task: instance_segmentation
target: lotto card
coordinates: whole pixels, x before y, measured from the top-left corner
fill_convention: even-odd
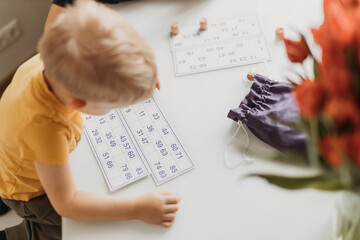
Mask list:
[[[150,174],[151,174],[157,186],[194,168],[194,165],[183,146],[159,107],[153,98],[146,101],[124,108],[114,110],[103,116],[94,116],[86,115],[84,119],[84,127],[86,135],[92,148],[101,169],[111,191],[122,187]]]
[[[268,49],[266,41],[262,33],[256,14],[246,16],[214,21],[209,21],[208,29],[204,31],[199,31],[199,26],[195,25],[186,27],[181,27],[178,35],[171,37],[170,43],[173,54],[173,58],[175,69],[175,75],[179,76],[239,66],[267,61],[271,59],[270,53]]]

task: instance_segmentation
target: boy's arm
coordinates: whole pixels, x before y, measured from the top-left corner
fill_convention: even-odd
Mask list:
[[[168,227],[172,225],[175,218],[175,213],[178,208],[179,197],[177,195],[165,192],[156,192],[133,198],[120,198],[107,196],[83,191],[77,191],[71,172],[70,168],[68,164],[53,165],[35,161],[35,165],[41,182],[50,201],[55,210],[62,216],[73,219],[87,221],[109,221],[137,219],[149,223],[159,225],[164,227]]]

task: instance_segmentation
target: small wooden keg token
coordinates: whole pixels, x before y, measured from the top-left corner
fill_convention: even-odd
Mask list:
[[[277,40],[283,40],[284,36],[284,29],[281,27],[279,27],[275,29],[275,36]]]
[[[201,18],[200,21],[200,30],[204,31],[205,30],[207,29],[207,22],[208,24],[207,18]]]
[[[257,73],[253,71],[249,71],[246,76],[247,80],[252,81],[250,82],[254,81],[254,77]]]
[[[177,22],[173,22],[171,25],[171,35],[173,35],[173,36],[178,34],[179,32],[179,24]]]
[[[260,73],[257,69],[253,69],[251,70],[246,74],[245,74],[243,78],[246,82],[250,82],[250,83],[254,82],[255,75],[260,75],[266,78],[268,78],[269,75],[267,73],[261,72]]]

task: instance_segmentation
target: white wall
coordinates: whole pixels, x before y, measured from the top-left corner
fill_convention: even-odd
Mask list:
[[[42,34],[43,33],[44,25],[48,11],[52,1],[50,0],[0,0],[0,29],[13,19],[17,17],[21,32],[20,38],[10,45],[7,48],[0,52],[0,84],[3,79],[10,74],[23,62],[33,55],[36,51],[37,42]]]

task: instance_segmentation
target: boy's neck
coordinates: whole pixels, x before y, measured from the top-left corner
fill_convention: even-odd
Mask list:
[[[60,86],[59,86],[46,76],[46,73],[44,69],[43,74],[43,75],[45,82],[48,87],[49,91],[51,91],[58,100],[65,106],[70,109],[80,111],[80,109],[81,109],[87,105],[88,104],[84,101],[78,98],[74,97],[68,92]]]
[[[62,94],[61,93],[61,92],[56,90],[56,86],[55,88],[49,79],[46,75],[45,70],[43,71],[43,75],[45,82],[45,83],[47,86],[50,92],[52,92],[57,99],[63,104],[66,106],[67,105],[66,102],[67,102],[66,100],[66,96]]]

